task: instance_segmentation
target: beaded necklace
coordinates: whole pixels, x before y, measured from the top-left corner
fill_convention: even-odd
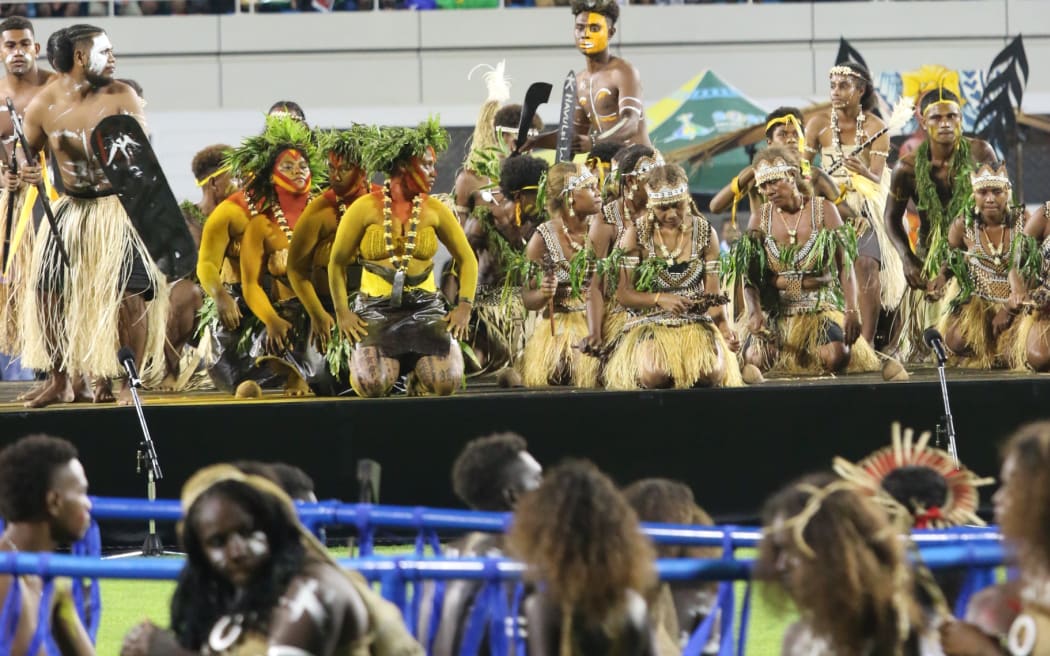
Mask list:
[[[409,261],[415,249],[417,230],[420,218],[423,195],[418,193],[413,199],[411,215],[406,236],[407,240],[401,256],[394,251],[393,236],[393,215],[391,207],[392,203],[390,192],[390,181],[386,180],[383,187],[383,217],[384,237],[388,255],[394,268],[394,274],[391,293],[391,304],[395,307],[400,307],[404,288],[405,272]]]
[[[842,148],[841,137],[841,129],[839,123],[838,112],[832,109],[831,114],[832,140],[832,147],[840,159],[846,159]],[[864,130],[865,116],[862,108],[856,118],[854,145],[862,144],[866,141],[867,136]],[[860,155],[859,150],[851,154],[856,155]]]
[[[669,267],[673,265],[682,252],[685,242],[684,237],[687,223],[683,220],[678,229],[676,247],[674,251],[670,251],[665,244],[661,231],[658,225],[654,226],[654,230],[655,242],[661,253],[662,259],[664,259]]]
[[[565,220],[561,219],[560,221],[561,229],[568,241],[570,245],[574,252],[579,252],[583,250],[584,244],[578,242],[574,240],[566,225]]]
[[[270,202],[269,209],[273,218],[290,243],[293,232],[287,221],[284,213],[279,201]],[[249,213],[253,216],[263,213],[258,209],[253,201],[248,201]],[[313,197],[311,193],[307,198],[308,203]]]

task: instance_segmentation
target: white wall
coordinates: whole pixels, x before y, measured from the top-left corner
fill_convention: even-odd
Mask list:
[[[187,164],[198,148],[219,141],[232,143],[259,128],[263,111],[277,98],[292,98],[304,106],[312,125],[336,125],[351,122],[415,122],[431,111],[440,111],[446,125],[470,125],[485,90],[479,79],[467,80],[467,72],[477,64],[505,59],[518,98],[531,81],[546,80],[558,84],[567,72],[581,66],[581,57],[572,46],[572,18],[567,8],[524,9],[157,17],[91,18],[109,32],[118,54],[118,76],[136,78],[144,88],[157,149],[178,196],[194,195]],[[1050,43],[1050,0],[918,0],[898,1],[624,7],[612,45],[640,70],[648,102],[665,96],[703,68],[711,68],[754,99],[815,99],[825,95],[827,69],[832,64],[840,35],[848,38],[874,70],[908,70],[930,62],[963,69],[985,69],[1009,38],[1023,32],[1031,70],[1025,106],[1030,111],[1048,111],[1050,103]],[[70,20],[36,20],[39,41]],[[546,121],[554,120],[554,103],[540,113]]]

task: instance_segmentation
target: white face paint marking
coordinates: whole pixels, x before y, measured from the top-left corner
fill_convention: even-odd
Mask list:
[[[109,55],[112,50],[112,45],[106,34],[100,34],[93,38],[93,44],[89,54],[88,70],[95,75],[102,75],[108,63]]]
[[[317,626],[323,626],[326,616],[325,608],[318,599],[318,582],[314,579],[309,579],[298,588],[293,599],[285,599],[291,621],[296,622],[301,619],[304,613],[308,614]]]
[[[263,531],[254,531],[248,538],[246,542],[248,550],[256,557],[262,557],[269,553],[269,549],[267,537]]]

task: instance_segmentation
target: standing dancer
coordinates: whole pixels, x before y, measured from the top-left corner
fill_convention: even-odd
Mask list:
[[[806,153],[811,162],[819,152],[822,169],[828,170],[837,165],[832,175],[841,191],[833,200],[840,198],[853,210],[858,252],[854,265],[858,281],[858,300],[862,323],[862,336],[873,345],[881,307],[891,312],[897,308],[906,286],[898,255],[891,247],[883,222],[885,199],[889,184],[889,170],[886,165],[890,143],[889,134],[882,134],[871,145],[861,148],[862,144],[884,127],[884,123],[874,112],[877,101],[873,83],[869,72],[859,64],[848,62],[830,69],[831,111],[813,117],[806,125]]]
[[[0,111],[0,140],[4,147],[0,155],[0,167],[3,183],[0,193],[0,276],[0,353],[17,356],[21,353],[20,314],[27,285],[35,232],[32,220],[32,203],[25,207],[26,198],[31,195],[35,198],[35,179],[22,178],[35,169],[24,169],[28,159],[17,141],[8,111]],[[0,50],[6,75],[0,82],[0,103],[6,98],[12,99],[16,113],[23,115],[28,104],[55,75],[49,71],[42,70],[36,65],[41,46],[36,40],[33,26],[26,18],[12,17],[0,22]],[[38,158],[32,157],[34,166]]]
[[[38,94],[26,109],[25,134],[30,148],[37,151],[46,145],[56,159],[66,193],[54,207],[60,234],[55,234],[50,224],[42,222],[34,249],[29,287],[21,323],[25,347],[22,359],[27,366],[51,371],[50,381],[27,405],[35,408],[70,399],[66,394],[69,372],[79,372],[94,378],[94,401],[113,401],[110,379],[125,375],[114,353],[123,345],[131,348],[145,378],[163,361],[169,288],[88,145],[94,127],[106,116],[130,114],[144,124],[141,100],[130,86],[114,80],[115,60],[112,43],[102,28],[76,24],[51,36],[47,57],[61,76]],[[123,378],[117,402],[131,404],[131,392],[127,378]],[[62,243],[69,256],[68,268],[61,257]]]
[[[917,150],[902,157],[894,167],[885,212],[885,222],[888,233],[901,258],[905,278],[911,291],[902,302],[902,331],[899,352],[903,358],[914,361],[922,360],[929,351],[922,344],[922,332],[943,316],[943,303],[925,297],[930,280],[938,274],[948,255],[948,230],[953,218],[973,212],[973,194],[969,175],[981,164],[996,165],[997,159],[988,142],[962,136],[962,112],[958,93],[938,82],[936,87],[923,94],[917,104],[927,136]],[[903,220],[909,201],[914,201],[920,220],[918,240],[913,253]]]
[[[609,52],[610,40],[615,33],[620,10],[616,0],[573,0],[571,6],[574,19],[574,37],[576,46],[586,57],[586,69],[576,74],[577,96],[574,117],[574,135],[573,152],[590,152],[599,142],[616,141],[629,145],[634,144],[651,145],[645,120],[640,75],[633,65]],[[541,134],[527,145],[553,148],[557,145],[557,131]]]

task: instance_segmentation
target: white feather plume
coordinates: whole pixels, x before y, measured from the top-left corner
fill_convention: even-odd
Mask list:
[[[914,110],[915,104],[912,98],[901,97],[895,104],[886,123],[888,132],[892,133],[898,130],[906,124],[914,115]]]
[[[487,69],[482,76],[487,88],[487,102],[497,102],[501,104],[506,103],[510,98],[510,80],[505,74],[505,60],[501,60],[495,67],[487,64],[479,64],[473,68],[468,74],[468,80],[472,78],[473,74],[479,69]]]

